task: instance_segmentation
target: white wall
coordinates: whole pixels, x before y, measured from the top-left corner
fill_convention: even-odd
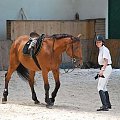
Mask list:
[[[106,14],[107,4],[107,0],[4,0],[0,2],[0,40],[2,39],[6,39],[6,20],[15,20],[20,19],[19,16],[19,11],[22,7],[28,20],[73,20],[74,18],[75,13],[78,12],[80,16],[80,20],[81,19],[105,18],[107,13]]]
[[[88,19],[103,18],[107,19],[106,20],[106,27],[105,25],[106,29],[105,27],[106,34],[106,38],[108,38],[108,0],[79,0],[79,3],[77,3],[77,10],[79,14],[79,16],[81,20]]]
[[[2,0],[0,4],[0,39],[5,39],[6,37],[6,20],[15,20],[19,19],[19,11],[22,7],[27,17],[27,19],[32,20],[70,20],[74,19],[74,7],[72,5],[73,1],[71,0]]]
[[[87,19],[102,18],[106,18],[107,11],[108,1],[109,0],[79,0],[79,6],[78,4],[77,9],[80,15],[80,19]]]

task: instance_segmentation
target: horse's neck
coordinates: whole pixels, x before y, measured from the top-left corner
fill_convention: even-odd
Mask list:
[[[54,49],[54,52],[61,54],[62,53],[66,50],[67,44],[66,40],[64,39],[60,39],[62,40],[56,40],[54,43],[54,47],[53,45]]]
[[[69,38],[57,39],[51,39],[45,38],[45,45],[49,46],[47,47],[51,53],[51,50],[53,52],[57,55],[59,56],[60,55],[64,52],[65,52],[68,44],[70,44],[70,39]]]

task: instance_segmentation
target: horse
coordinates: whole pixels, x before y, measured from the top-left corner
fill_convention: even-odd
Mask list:
[[[35,72],[41,70],[44,83],[46,108],[47,107],[49,108],[54,105],[55,99],[55,98],[60,87],[59,73],[59,69],[62,59],[61,61],[61,56],[63,52],[65,52],[72,58],[76,59],[78,65],[82,64],[82,50],[80,40],[80,36],[76,37],[73,36],[68,34],[55,34],[50,36],[47,35],[45,36],[42,42],[42,46],[40,51],[36,56],[37,59],[41,69],[39,69],[32,58],[23,54],[23,49],[25,45],[29,40],[30,36],[28,35],[23,35],[18,37],[12,44],[10,49],[9,60],[9,65],[7,73],[5,75],[5,85],[3,93],[2,103],[6,103],[7,102],[8,90],[8,86],[11,76],[12,75],[14,71],[16,71],[26,80],[27,80],[31,89],[32,95],[32,99],[36,105],[40,103],[37,98],[36,93],[34,89],[34,80]],[[51,70],[52,71],[54,78],[55,82],[55,86],[54,90],[51,95],[51,98],[49,98],[49,91],[50,87],[49,85],[48,74]]]

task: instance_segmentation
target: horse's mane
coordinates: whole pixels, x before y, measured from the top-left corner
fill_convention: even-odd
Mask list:
[[[66,34],[54,34],[50,36],[51,38],[60,39],[70,37],[74,37],[72,35]]]
[[[48,37],[51,37],[49,38],[58,39],[67,38],[71,38],[71,39],[76,41],[80,41],[81,40],[77,37],[71,36],[73,35],[65,34],[54,34]]]

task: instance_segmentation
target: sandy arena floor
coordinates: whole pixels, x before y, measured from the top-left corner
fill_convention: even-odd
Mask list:
[[[16,72],[13,74],[11,80],[9,84],[9,93],[8,100],[7,104],[1,104],[0,102],[0,120],[120,120],[120,69],[114,69],[110,78],[108,86],[111,101],[112,105],[112,109],[108,111],[102,112],[98,112],[95,110],[101,106],[101,104],[97,90],[97,80],[94,79],[94,77],[97,73],[99,69],[75,69],[72,73],[63,74],[64,70],[60,70],[60,76],[61,86],[59,90],[57,95],[55,104],[52,109],[50,109],[46,108],[44,100],[44,89],[43,80],[41,74],[41,72],[37,73],[35,77],[36,81],[35,88],[37,96],[40,101],[40,105],[35,105],[31,98],[31,92],[28,83],[24,81],[23,82],[21,78],[20,79]],[[2,99],[2,95],[4,87],[4,75],[6,71],[0,71],[0,99]],[[50,72],[49,76],[50,88],[50,93],[53,91],[54,87],[54,82],[52,74]]]

